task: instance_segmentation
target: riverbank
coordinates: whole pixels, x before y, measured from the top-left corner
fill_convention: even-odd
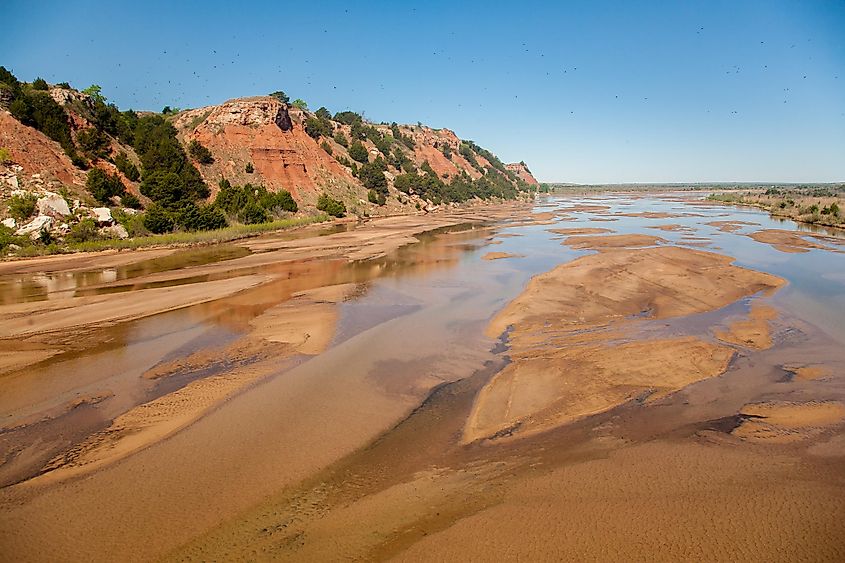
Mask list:
[[[791,220],[803,224],[825,227],[833,229],[840,234],[845,234],[845,210],[841,192],[830,190],[820,190],[816,196],[803,191],[775,190],[762,191],[756,192],[743,192],[715,193],[708,196],[708,201],[755,207],[769,212],[772,216]]]

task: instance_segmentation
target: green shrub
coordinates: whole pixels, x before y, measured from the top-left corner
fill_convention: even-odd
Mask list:
[[[174,220],[168,211],[158,204],[153,204],[148,207],[143,219],[143,226],[150,232],[156,234],[160,234],[172,231],[174,224]]]
[[[77,223],[71,226],[70,231],[66,237],[66,241],[73,243],[79,243],[97,240],[101,238],[96,224],[94,220],[90,218],[86,218],[81,220]]]
[[[268,95],[275,98],[282,102],[282,103],[287,104],[290,102],[289,96],[284,92],[282,91],[277,91],[270,94]]]
[[[345,148],[349,146],[349,142],[345,135],[344,135],[342,131],[337,131],[334,136],[334,141]]]
[[[321,136],[328,137],[332,135],[332,127],[330,121],[317,118],[318,117],[309,116],[304,123],[304,128],[307,134],[313,138],[318,140]]]
[[[180,210],[178,221],[183,228],[189,231],[195,231],[221,229],[229,224],[221,210],[212,205],[198,206],[194,204],[188,204]]]
[[[207,198],[210,192],[196,167],[191,163],[176,136],[176,129],[160,115],[147,115],[139,118],[133,132],[135,149],[142,163],[142,172],[141,193],[156,202],[168,208],[175,209],[186,203],[194,202],[199,199]]]
[[[112,197],[117,196],[123,196],[126,191],[125,187],[120,179],[117,175],[111,175],[98,168],[93,168],[88,172],[86,186],[88,190],[97,201],[104,204],[110,204]]]
[[[126,192],[125,194],[121,196],[121,202],[124,207],[135,209],[141,209],[142,206],[140,200],[135,195],[130,192]]]
[[[112,213],[113,218],[125,228],[130,237],[136,237],[147,236],[151,233],[144,225],[145,214],[141,213],[132,214],[124,212],[122,209],[115,209]]]
[[[349,111],[343,111],[335,114],[334,119],[335,121],[351,126],[354,124],[358,124],[362,123],[363,119],[361,115],[355,112]]]
[[[106,102],[106,98],[102,95],[100,86],[96,84],[93,84],[88,87],[82,90],[82,94],[83,93],[91,97],[94,102],[97,103],[103,104]]]
[[[27,193],[23,195],[13,195],[10,200],[9,205],[9,213],[11,217],[15,218],[18,222],[22,222],[28,219],[34,213],[38,197],[31,193]]]
[[[7,85],[16,91],[20,89],[20,84],[17,78],[7,69],[3,66],[0,66],[0,82]]]
[[[374,162],[363,164],[360,169],[358,176],[365,188],[374,190],[379,193],[386,195],[388,190],[387,187],[387,181],[384,174],[386,167],[385,163],[381,158],[377,158]]]
[[[134,182],[140,180],[140,173],[137,167],[129,159],[125,152],[121,152],[115,157],[114,162],[119,171],[123,173],[129,180]]]
[[[0,147],[0,164],[5,165],[11,163],[12,161],[11,155],[9,150],[5,148]]]
[[[18,237],[14,235],[13,229],[9,228],[4,225],[0,225],[0,251],[4,251],[12,244],[18,244],[20,247],[27,243],[26,237]]]
[[[270,192],[263,186],[254,186],[246,183],[243,187],[233,186],[228,180],[222,179],[219,185],[220,189],[215,199],[214,206],[231,216],[236,216],[242,222],[249,224],[264,222],[268,220],[270,214],[277,215],[283,212],[296,212],[298,208],[297,204],[289,192],[282,190],[275,192]],[[260,208],[261,212],[257,211],[252,207]]]
[[[263,208],[272,213],[287,212],[297,212],[298,206],[289,191],[281,190],[278,192],[265,192],[258,197],[258,202]]]
[[[47,82],[42,78],[39,77],[34,80],[31,87],[35,90],[45,91],[49,89]]]
[[[323,150],[328,154],[331,155],[333,154],[333,150],[331,146],[326,140],[322,141],[320,145]]]
[[[255,201],[250,201],[240,212],[238,216],[240,221],[245,224],[255,224],[267,222],[269,218],[267,211]]]
[[[307,103],[303,100],[299,98],[296,98],[291,104],[292,106],[302,110],[307,110],[308,108]]]
[[[192,157],[202,164],[212,164],[214,160],[213,156],[209,149],[204,146],[195,139],[190,141],[189,146],[189,151]]]
[[[89,127],[77,133],[77,141],[81,149],[93,160],[104,158],[108,155],[110,148],[110,140],[106,134],[94,127]]]
[[[34,91],[27,94],[21,93],[11,104],[9,109],[13,116],[25,125],[32,126],[59,143],[71,159],[76,152],[71,136],[68,116],[64,109],[49,96],[48,92]]]
[[[317,209],[335,217],[343,217],[347,211],[344,203],[338,200],[336,200],[324,193],[318,198]]]
[[[368,162],[369,154],[367,150],[363,144],[359,141],[354,141],[351,145],[348,150],[350,158],[358,162],[363,163]]]
[[[368,200],[370,203],[377,204],[381,206],[386,204],[386,196],[382,193],[380,193],[373,189],[368,190]]]
[[[252,174],[254,171],[254,167],[252,163],[250,162],[251,163],[247,163],[245,167],[245,172],[249,174]]]

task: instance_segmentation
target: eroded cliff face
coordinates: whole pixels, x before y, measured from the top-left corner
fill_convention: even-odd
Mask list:
[[[539,183],[530,171],[525,163],[526,162],[520,162],[514,163],[506,164],[506,168],[511,171],[515,173],[523,180],[530,185],[539,185]]]
[[[219,181],[224,178],[236,185],[262,184],[272,191],[288,190],[303,209],[313,207],[320,194],[326,193],[345,202],[353,213],[378,214],[404,213],[428,208],[431,203],[415,195],[401,193],[393,187],[394,177],[404,172],[395,159],[397,155],[411,163],[414,170],[422,170],[426,163],[444,182],[463,173],[476,180],[487,170],[502,165],[489,162],[496,158],[484,150],[467,152],[467,144],[449,129],[435,129],[421,125],[393,125],[363,123],[393,140],[384,155],[371,139],[359,139],[368,151],[370,163],[380,157],[392,162],[385,174],[390,194],[385,205],[373,205],[367,198],[368,189],[355,177],[354,169],[361,166],[350,157],[348,147],[354,141],[352,126],[331,120],[331,134],[314,139],[307,133],[304,124],[314,114],[285,104],[270,96],[233,99],[222,104],[184,111],[169,118],[185,146],[195,139],[211,151],[214,161],[211,165],[194,162],[211,190],[211,201],[217,193]],[[85,188],[86,172],[74,166],[59,144],[34,128],[23,125],[5,110],[0,110],[0,146],[8,150],[16,172],[3,166],[6,176],[17,174],[23,184],[32,174],[48,181],[55,191],[63,186],[75,197],[84,199],[89,195]],[[94,107],[90,96],[82,92],[55,87],[50,89],[50,96],[67,110],[72,137],[94,125],[86,117]],[[111,135],[107,135],[109,142],[109,159],[98,160],[93,164],[112,173],[118,172],[109,160],[122,151],[138,166],[139,161],[132,147],[121,143]],[[524,163],[506,167],[529,185],[537,185]],[[139,184],[121,176],[130,193],[139,194]],[[347,147],[335,141],[335,133],[348,139]]]
[[[69,185],[77,184],[83,185],[85,181],[85,174],[75,167],[60,145],[32,127],[25,126],[6,111],[0,110],[0,146],[8,151],[12,162],[20,166],[24,175],[40,174],[43,178],[62,184]]]
[[[214,164],[198,166],[214,195],[220,178],[225,178],[234,184],[262,184],[272,191],[288,190],[300,204],[313,205],[322,191],[348,196],[365,197],[366,191],[359,185],[347,168],[342,166],[305,132],[301,116],[294,120],[288,107],[272,97],[258,97],[232,100],[220,105],[187,111],[178,115],[173,122],[186,144],[195,139],[209,149],[214,157]],[[249,164],[254,169],[247,173]]]

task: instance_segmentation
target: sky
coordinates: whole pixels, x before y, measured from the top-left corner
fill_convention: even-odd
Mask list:
[[[281,90],[315,108],[361,111],[369,120],[444,126],[494,152],[505,162],[524,160],[540,181],[586,183],[637,182],[845,182],[845,1],[709,1],[429,2],[217,2],[123,2],[3,0],[4,31],[0,36],[0,62],[23,80],[66,81],[79,88],[98,83],[104,95],[122,109],[191,108]]]

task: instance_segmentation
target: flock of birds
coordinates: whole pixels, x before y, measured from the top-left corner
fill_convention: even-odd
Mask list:
[[[239,51],[227,58],[215,48],[210,50],[208,59],[201,54],[194,59],[188,57],[183,59],[177,54],[165,49],[152,61],[143,77],[148,90],[141,95],[135,90],[127,96],[122,94],[120,99],[129,101],[132,108],[151,104],[155,106],[173,105],[180,106],[179,100],[196,101],[196,89],[204,92],[202,98],[208,105],[220,96],[213,90],[221,85],[220,77],[242,74],[242,57]],[[293,81],[282,65],[267,69],[257,80],[255,72],[251,73],[251,80],[225,80],[229,84],[237,84],[241,92],[248,90],[259,92],[270,84],[289,84]],[[164,68],[181,69],[190,73],[190,81],[172,79],[160,80],[155,78]],[[562,66],[555,70],[547,70],[544,75],[548,79],[581,75],[577,66]],[[447,50],[432,50],[431,55],[438,66],[454,64],[452,55]],[[615,102],[639,101],[644,104],[649,102],[649,96],[626,95],[619,93],[608,93]],[[522,56],[546,60],[546,53],[533,51],[527,42],[522,42],[519,50]],[[309,87],[315,83],[314,74],[306,70],[296,82]],[[732,65],[723,71],[727,77],[739,75],[745,70],[739,65]],[[322,63],[305,59],[300,62],[305,69],[319,68]],[[469,69],[490,61],[472,56],[469,60]],[[789,102],[790,88],[782,88],[784,105]],[[297,57],[297,51],[291,46],[288,51],[290,59]],[[769,63],[756,67],[763,72],[769,72]],[[338,85],[323,83],[323,87],[338,90]],[[695,33],[701,36],[705,31],[705,27],[699,26]],[[356,94],[355,86],[343,88],[351,94]],[[736,116],[740,115],[739,109],[731,109],[729,115]],[[383,91],[387,88],[383,80],[378,85],[378,90]],[[512,100],[516,103],[520,102],[519,94],[513,94]],[[490,92],[490,87],[482,87],[481,92],[486,95]],[[485,95],[481,97],[478,107],[483,109]],[[185,42],[184,51],[189,52],[193,47]],[[458,102],[455,107],[463,110],[464,104]],[[801,74],[801,80],[808,80],[808,74]],[[576,110],[568,110],[569,115],[576,116]],[[239,41],[238,36],[232,36],[233,43]],[[123,70],[121,63],[116,63],[117,68]],[[710,114],[711,108],[705,108],[704,112]],[[789,48],[795,50],[796,44],[792,43]],[[137,73],[139,69],[133,66],[132,72]],[[761,40],[758,45],[765,46],[766,42]],[[833,75],[834,80],[839,80],[839,75]],[[118,84],[109,89],[119,89]],[[530,87],[537,88],[536,82]],[[95,39],[91,39],[92,48]]]

